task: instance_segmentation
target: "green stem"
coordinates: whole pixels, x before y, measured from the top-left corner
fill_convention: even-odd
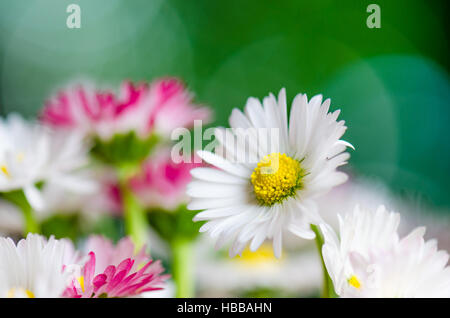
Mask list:
[[[25,222],[24,237],[25,235],[25,238],[28,233],[35,233],[39,234],[40,232],[40,227],[35,217],[35,215],[30,205],[27,203],[26,205],[22,206],[22,211],[24,216]]]
[[[336,298],[336,294],[334,288],[333,283],[328,273],[323,259],[322,248],[324,241],[323,237],[321,233],[316,225],[311,224],[311,228],[314,232],[316,236],[315,240],[316,242],[317,249],[318,249],[321,261],[323,273],[323,285],[321,298]]]
[[[192,248],[192,241],[187,239],[174,239],[171,244],[172,250],[172,255],[173,277],[176,287],[176,298],[189,298],[194,297],[194,275],[192,272],[193,267]]]
[[[147,243],[147,221],[145,211],[129,186],[129,180],[135,170],[128,167],[121,167],[119,170],[119,181],[123,205],[125,229],[126,234],[130,236],[134,243],[136,250],[139,250],[143,245]]]
[[[25,196],[23,190],[16,190],[11,192],[3,193],[2,197],[19,207],[22,212],[24,217],[25,225],[23,234],[25,238],[28,233],[35,233],[40,234],[40,226],[35,216],[35,214],[31,206]]]

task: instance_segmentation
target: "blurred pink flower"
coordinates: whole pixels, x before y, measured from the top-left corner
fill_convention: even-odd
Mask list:
[[[118,96],[111,90],[102,91],[98,89],[91,83],[73,84],[68,86],[47,101],[41,114],[42,121],[53,126],[82,130],[86,134],[97,135],[101,138],[107,140],[117,133],[126,133],[134,130],[139,136],[144,138],[154,132],[167,137],[175,128],[182,127],[190,128],[196,119],[206,121],[210,121],[211,111],[205,107],[198,107],[192,103],[192,96],[180,81],[174,78],[163,78],[150,83],[142,83],[134,84],[129,81],[124,81],[121,85]]]
[[[42,121],[53,126],[79,130],[86,134],[97,134],[101,137],[108,138],[114,133],[117,128],[117,121],[127,112],[136,107],[138,100],[143,97],[147,90],[146,85],[141,85],[135,88],[131,82],[126,81],[122,83],[119,96],[117,98],[113,91],[101,91],[97,89],[93,83],[85,82],[82,84],[72,84],[61,90],[54,96],[47,100],[41,114]]]
[[[173,129],[181,127],[190,128],[194,126],[194,120],[201,120],[205,122],[209,122],[211,118],[211,112],[209,108],[205,107],[195,107],[191,104],[192,96],[184,87],[180,81],[174,78],[165,78],[156,81],[151,84],[150,89],[149,100],[145,101],[149,104],[155,105],[150,114],[149,127],[164,135],[170,135]]]
[[[111,182],[109,183],[104,185],[103,193],[104,193],[106,198],[108,198],[107,203],[109,207],[108,211],[111,211],[111,214],[116,215],[121,215],[122,211],[122,206],[123,204],[119,185],[115,182]]]
[[[130,180],[130,185],[142,203],[148,207],[159,207],[168,210],[172,210],[178,207],[180,204],[187,203],[188,199],[186,195],[186,187],[191,179],[190,170],[203,164],[194,162],[197,160],[191,160],[191,162],[186,162],[176,163],[172,161],[169,151],[159,151],[157,155],[151,158],[144,163],[142,167],[141,173]]]
[[[145,253],[145,245],[136,255],[134,245],[129,237],[121,239],[115,247],[109,240],[99,236],[91,236],[87,243],[86,248],[89,252],[87,261],[82,267],[80,276],[73,278],[70,285],[64,292],[65,297],[79,298],[102,297],[125,297],[137,295],[149,291],[163,289],[163,284],[169,275],[159,275],[164,271],[159,261],[154,262],[149,255]]]

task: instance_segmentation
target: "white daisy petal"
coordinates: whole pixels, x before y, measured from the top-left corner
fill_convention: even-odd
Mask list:
[[[296,224],[293,223],[288,226],[288,230],[295,235],[305,239],[310,239],[310,240],[315,238],[315,234],[310,228],[308,229],[305,228]]]
[[[240,213],[247,208],[243,205],[241,206],[233,206],[220,208],[210,209],[204,210],[204,211],[197,214],[196,215],[193,220],[196,221],[202,221],[206,220],[220,218],[234,215]]]
[[[265,228],[261,228],[259,231],[257,231],[250,245],[250,250],[254,252],[255,251],[259,248],[266,238],[267,237],[266,234]]]
[[[196,179],[205,181],[221,183],[230,184],[248,184],[248,179],[243,178],[224,172],[224,171],[212,168],[200,167],[202,168],[195,168],[190,170],[191,175]]]
[[[240,110],[236,108],[232,110],[232,113],[230,117],[229,116],[229,121],[230,127],[235,128],[251,128],[252,126],[248,119]]]
[[[256,98],[250,97],[247,101],[244,111],[247,116],[253,127],[258,128],[267,128],[263,109],[260,102]]]
[[[239,197],[238,198],[234,197],[229,197],[225,198],[196,198],[192,199],[190,203],[187,206],[188,209],[193,210],[201,210],[206,209],[219,208],[229,206],[241,205],[241,204],[245,203],[243,199]]]
[[[33,185],[28,185],[30,186],[27,186],[23,189],[25,196],[30,204],[34,210],[38,211],[42,211],[45,207],[45,203],[44,202],[41,194],[39,190]]]
[[[238,197],[246,197],[248,190],[248,185],[226,184],[214,183],[202,181],[197,181],[193,180],[187,187],[186,193],[190,196],[194,198],[215,198]]]
[[[282,232],[280,231],[276,233],[274,237],[273,242],[274,253],[275,257],[279,258],[281,257],[282,249]]]
[[[241,177],[248,178],[251,172],[243,166],[238,164],[233,164],[225,160],[225,159],[207,151],[198,151],[197,153],[199,157],[206,161],[208,163],[227,172],[236,176]]]

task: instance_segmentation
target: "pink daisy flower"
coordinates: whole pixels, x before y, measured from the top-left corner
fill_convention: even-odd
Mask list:
[[[139,137],[145,138],[154,133],[168,137],[173,129],[180,127],[192,127],[195,119],[209,121],[211,114],[209,109],[205,107],[198,107],[192,103],[192,96],[180,81],[174,78],[163,78],[150,83],[140,83],[136,85],[128,81],[124,81],[121,85],[119,94],[107,90],[103,91],[98,89],[91,83],[69,85],[47,101],[41,114],[42,121],[53,126],[80,130],[89,135],[96,135],[105,140],[110,139],[114,134],[135,131]]]
[[[191,104],[192,98],[192,94],[186,90],[183,84],[178,80],[174,78],[163,78],[152,83],[150,87],[150,93],[147,100],[143,102],[154,105],[150,114],[149,127],[163,135],[170,135],[173,129],[181,127],[190,128],[194,126],[194,120],[200,120],[205,123],[210,121],[212,116],[211,111],[206,107],[196,107]]]
[[[120,92],[119,96],[115,96],[114,92],[106,90],[102,91],[98,90],[93,83],[87,82],[80,84],[71,84],[46,101],[41,117],[42,121],[53,126],[79,130],[87,134],[94,134],[98,135],[102,138],[107,139],[117,130],[117,123],[121,117],[136,106],[138,100],[143,97],[147,90],[146,84],[135,87],[131,82],[125,81],[121,86]]]
[[[171,158],[169,150],[160,151],[153,157],[144,162],[141,173],[130,180],[130,184],[133,190],[144,205],[148,207],[159,207],[168,210],[173,210],[181,204],[189,202],[186,193],[186,186],[191,180],[190,170],[203,164],[194,162],[199,160],[192,160],[189,162],[174,163]]]
[[[134,251],[135,247],[130,238],[127,237],[120,240],[116,246],[115,246],[108,240],[100,236],[92,236],[88,241],[86,246],[89,251],[87,262],[81,267],[79,276],[73,278],[69,286],[64,293],[64,297],[79,298],[118,297],[126,297],[138,295],[144,292],[163,289],[163,284],[169,275],[161,275],[163,268],[159,261],[153,261],[148,254],[145,253],[145,245],[136,255]]]

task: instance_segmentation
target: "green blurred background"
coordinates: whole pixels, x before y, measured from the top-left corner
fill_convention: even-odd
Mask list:
[[[215,124],[226,125],[232,107],[243,107],[248,96],[263,97],[286,86],[289,101],[296,93],[304,92],[311,96],[319,92],[332,99],[332,109],[340,108],[349,128],[344,138],[357,146],[350,160],[352,173],[384,181],[396,193],[434,206],[444,211],[450,211],[450,166],[449,127],[450,109],[448,32],[446,22],[449,10],[448,1],[403,0],[373,1],[279,1],[251,0],[245,1],[123,0],[0,0],[0,104],[2,115],[15,111],[30,117],[37,114],[45,99],[57,87],[75,78],[91,78],[101,83],[116,85],[123,79],[148,80],[158,76],[172,75],[181,77],[195,93],[197,101],[210,105],[216,112]],[[366,25],[367,5],[375,2],[381,7],[381,29],[369,29]],[[66,8],[71,2],[81,6],[81,29],[68,29]]]

